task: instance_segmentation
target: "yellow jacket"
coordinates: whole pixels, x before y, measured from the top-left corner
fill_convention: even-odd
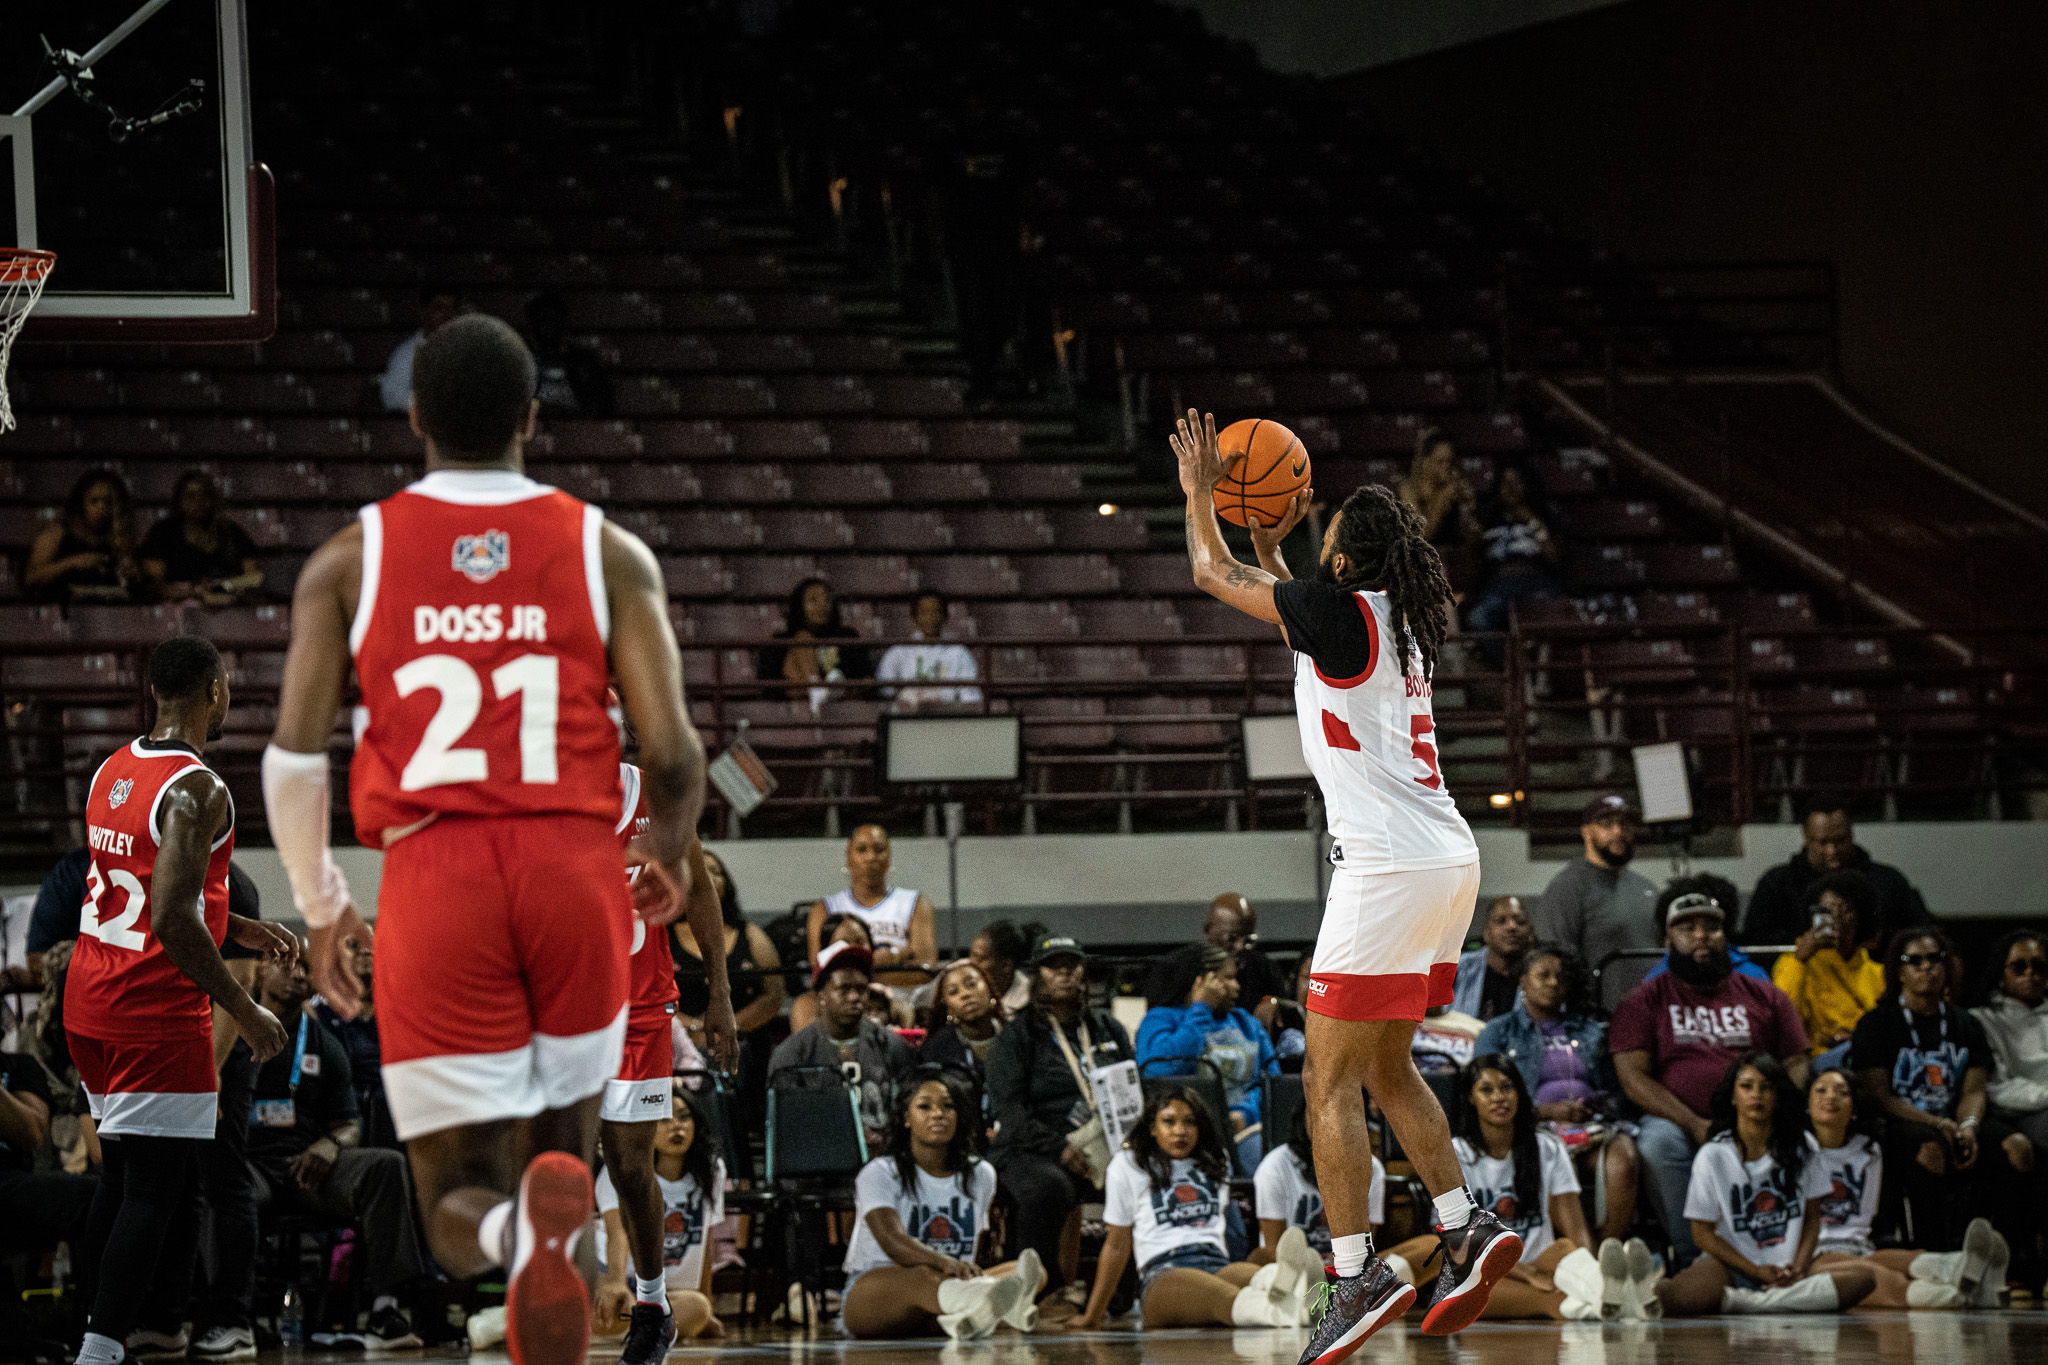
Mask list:
[[[1882,965],[1861,948],[1846,961],[1834,947],[1822,947],[1803,963],[1791,951],[1780,955],[1773,966],[1772,981],[1792,999],[1798,1009],[1810,1041],[1810,1052],[1816,1055],[1827,1049],[1821,1040],[1835,1034],[1852,1032],[1858,1020],[1885,996],[1885,977]]]

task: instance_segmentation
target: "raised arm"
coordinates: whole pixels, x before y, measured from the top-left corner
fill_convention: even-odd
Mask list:
[[[1237,562],[1224,542],[1214,513],[1214,491],[1226,471],[1219,450],[1214,417],[1190,409],[1169,439],[1177,460],[1181,484],[1187,497],[1186,533],[1195,586],[1252,617],[1277,625],[1282,623],[1272,590],[1277,578],[1273,573]]]

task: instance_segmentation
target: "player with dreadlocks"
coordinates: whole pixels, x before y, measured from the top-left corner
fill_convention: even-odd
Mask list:
[[[1302,749],[1324,795],[1335,869],[1313,957],[1303,1081],[1336,1275],[1323,1298],[1301,1365],[1335,1365],[1415,1301],[1415,1292],[1373,1255],[1368,1211],[1370,1151],[1363,1092],[1371,1092],[1432,1195],[1445,1262],[1421,1330],[1434,1336],[1458,1331],[1480,1316],[1493,1284],[1521,1259],[1521,1238],[1470,1198],[1442,1109],[1412,1064],[1411,1035],[1429,1007],[1450,1004],[1457,956],[1474,912],[1480,873],[1476,845],[1442,780],[1433,736],[1432,677],[1443,641],[1450,585],[1415,513],[1386,489],[1366,484],[1348,497],[1326,527],[1314,580],[1293,580],[1278,547],[1310,509],[1312,489],[1297,494],[1277,526],[1250,528],[1260,567],[1238,563],[1223,541],[1214,511],[1214,490],[1225,474],[1214,418],[1190,410],[1171,439],[1187,501],[1187,536],[1196,587],[1251,616],[1279,626],[1296,656],[1295,694]]]

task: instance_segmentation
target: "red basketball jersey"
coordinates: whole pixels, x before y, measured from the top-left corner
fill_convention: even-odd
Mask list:
[[[77,942],[66,977],[64,1011],[66,1028],[86,1036],[113,1041],[144,1041],[170,1037],[211,1036],[211,1002],[208,994],[172,962],[151,930],[152,876],[162,834],[161,805],[164,792],[177,780],[208,765],[183,744],[157,746],[138,739],[105,760],[92,781],[86,818],[91,859]],[[224,942],[228,921],[228,875],[234,842],[232,815],[229,829],[214,842],[203,885],[200,908],[216,946]]]
[[[618,733],[605,708],[609,611],[599,558],[600,510],[509,470],[440,470],[360,513],[364,534],[362,587],[350,637],[365,715],[351,770],[351,802],[359,840],[381,848],[442,814],[503,818],[537,814],[583,814],[616,821],[620,803]]]
[[[650,927],[635,914],[629,966],[629,1006],[634,1010],[663,1007],[679,999],[667,929]],[[620,763],[619,774],[624,795],[616,827],[622,849],[627,847],[635,836],[646,833],[650,820],[641,771],[635,765]],[[629,885],[637,879],[645,864],[629,863],[626,870]]]

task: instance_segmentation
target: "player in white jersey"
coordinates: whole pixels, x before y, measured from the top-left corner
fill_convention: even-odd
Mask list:
[[[1280,627],[1296,657],[1296,700],[1303,750],[1324,794],[1336,868],[1313,958],[1303,1080],[1315,1151],[1349,1158],[1317,1165],[1337,1276],[1322,1306],[1301,1365],[1334,1365],[1413,1304],[1415,1293],[1372,1254],[1368,1214],[1370,1150],[1362,1090],[1371,1092],[1435,1200],[1445,1265],[1421,1330],[1432,1335],[1455,1332],[1479,1317],[1493,1283],[1520,1261],[1521,1239],[1469,1197],[1442,1109],[1413,1066],[1410,1041],[1427,1008],[1450,1003],[1457,956],[1473,916],[1479,880],[1477,848],[1440,775],[1431,704],[1431,678],[1443,638],[1450,591],[1441,563],[1413,511],[1382,486],[1364,485],[1348,498],[1326,527],[1315,580],[1293,580],[1278,545],[1308,511],[1313,491],[1298,494],[1279,526],[1251,529],[1261,568],[1233,558],[1216,523],[1213,491],[1225,472],[1213,417],[1189,411],[1172,439],[1187,503],[1187,535],[1196,586],[1235,608]]]

